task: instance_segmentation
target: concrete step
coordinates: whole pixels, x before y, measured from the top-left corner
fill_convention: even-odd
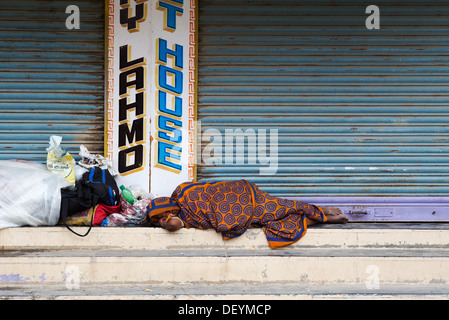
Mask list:
[[[385,284],[419,284],[446,283],[449,279],[449,255],[443,252],[422,256],[422,251],[408,251],[405,256],[400,252],[395,254],[384,251],[376,251],[374,255],[365,251],[332,253],[333,251],[316,249],[310,252],[294,254],[286,252],[281,254],[248,252],[244,250],[221,252],[205,250],[188,253],[178,251],[162,254],[143,251],[124,252],[120,251],[70,251],[16,252],[4,254],[0,261],[0,281],[12,284],[31,283],[43,283],[54,284],[66,282],[69,277],[79,277],[81,283],[128,283],[185,284],[244,282],[249,284],[256,283],[284,283],[349,284],[353,285],[364,284],[372,274],[379,276],[379,281]]]
[[[215,285],[166,285],[166,286],[146,284],[120,285],[102,284],[82,284],[78,287],[68,287],[61,285],[40,285],[6,286],[0,287],[0,295],[3,299],[64,300],[189,300],[232,300],[236,301],[251,300],[267,300],[271,301],[280,300],[384,300],[388,299],[401,300],[447,300],[449,296],[449,287],[445,285],[415,286],[411,285],[405,286],[398,286],[384,285],[377,289],[369,289],[363,286],[336,285],[332,286],[316,285],[300,285],[296,284],[290,285],[244,285],[238,283]]]
[[[375,225],[352,224],[344,226],[322,226],[310,228],[304,238],[294,245],[276,250],[269,249],[261,229],[248,230],[242,237],[225,241],[214,231],[205,231],[192,229],[171,233],[159,228],[94,228],[87,237],[81,239],[62,227],[28,228],[15,228],[0,230],[0,298],[42,298],[63,299],[93,297],[104,299],[118,298],[193,298],[242,299],[246,298],[271,299],[278,297],[303,299],[308,298],[338,298],[359,299],[368,297],[382,299],[392,296],[403,298],[446,298],[449,291],[449,229],[447,225]]]
[[[174,233],[168,232],[160,228],[146,228],[130,227],[126,228],[102,227],[93,228],[87,237],[82,238],[73,234],[64,227],[56,226],[57,227],[17,228],[0,229],[0,250],[65,249],[96,249],[143,250],[218,249],[239,249],[270,250],[265,237],[261,229],[249,229],[240,237],[224,241],[219,234],[212,230],[182,229]],[[320,248],[350,249],[357,248],[398,248],[402,249],[413,248],[433,249],[449,248],[449,224],[383,224],[377,223],[369,224],[351,223],[346,225],[322,225],[309,227],[305,236],[299,241],[293,245],[275,250],[277,251],[297,249]],[[86,227],[75,227],[74,230],[83,233]]]

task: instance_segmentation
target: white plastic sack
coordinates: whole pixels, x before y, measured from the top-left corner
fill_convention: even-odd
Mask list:
[[[60,189],[71,185],[65,178],[59,175],[49,172],[45,165],[31,162],[16,160],[0,160],[0,228],[27,226],[56,225],[59,221],[61,200]]]

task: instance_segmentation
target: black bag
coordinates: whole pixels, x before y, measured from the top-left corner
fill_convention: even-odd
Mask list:
[[[110,206],[116,206],[120,200],[120,192],[114,179],[107,169],[103,169],[96,167],[85,173],[80,180],[76,181],[75,188],[71,187],[61,188],[61,204],[60,217],[67,228],[72,232],[79,236],[84,237],[89,233],[92,227],[93,219],[94,215],[92,214],[90,227],[84,235],[79,234],[73,230],[67,225],[66,220],[67,217],[83,211],[95,206],[100,203]]]

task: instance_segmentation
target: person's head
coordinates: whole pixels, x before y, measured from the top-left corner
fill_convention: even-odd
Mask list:
[[[176,215],[172,213],[170,213],[165,217],[161,218],[159,221],[160,226],[168,231],[172,231],[170,232],[176,231],[182,228],[184,225],[183,221]]]
[[[152,200],[148,207],[148,216],[150,220],[153,224],[157,225],[169,231],[176,231],[185,226],[183,222],[178,216],[180,212],[180,209],[177,203],[173,200],[166,197],[156,198],[157,199]]]

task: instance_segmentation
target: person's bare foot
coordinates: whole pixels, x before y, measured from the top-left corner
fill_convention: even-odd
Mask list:
[[[327,219],[326,223],[340,224],[344,224],[348,222],[349,220],[347,216],[343,215],[342,211],[339,208],[335,207],[321,207]]]

